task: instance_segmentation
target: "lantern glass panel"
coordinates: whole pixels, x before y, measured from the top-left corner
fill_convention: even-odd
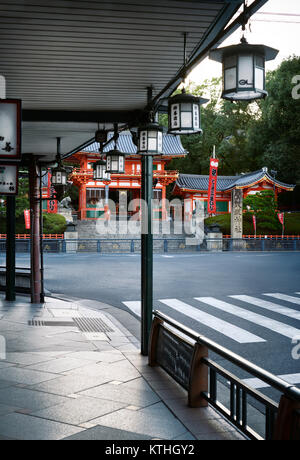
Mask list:
[[[255,71],[255,85],[256,89],[263,90],[264,90],[264,70],[260,68],[256,68]]]
[[[119,169],[119,157],[117,156],[112,156],[111,159],[111,167],[112,171],[118,171]]]
[[[158,132],[158,152],[162,152],[163,150],[163,134],[162,132]]]
[[[253,72],[253,56],[251,55],[242,55],[240,56],[239,57],[239,88],[252,88],[253,86],[254,75]]]
[[[181,112],[181,124],[182,128],[193,128],[192,115],[192,113],[190,112]]]
[[[224,89],[227,90],[228,90],[236,88],[237,72],[237,68],[235,67],[227,69],[226,69],[224,73],[225,77]]]
[[[236,67],[237,65],[237,57],[235,56],[229,56],[224,59],[224,67],[227,69],[232,67]]]
[[[119,170],[120,172],[124,172],[124,168],[125,164],[124,162],[124,158],[123,156],[120,156],[118,157],[119,161]]]
[[[179,105],[177,104],[175,104],[171,106],[171,124],[172,128],[179,128]]]

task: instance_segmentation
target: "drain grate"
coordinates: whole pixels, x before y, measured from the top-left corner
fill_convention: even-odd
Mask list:
[[[75,323],[81,332],[87,332],[85,333],[96,332],[100,332],[104,333],[109,332],[114,332],[102,319],[98,318],[87,318],[81,317],[83,318],[73,318]]]
[[[49,326],[56,327],[67,327],[74,326],[74,324],[73,320],[71,321],[56,321],[38,320],[32,320],[28,321],[28,326],[43,327]]]

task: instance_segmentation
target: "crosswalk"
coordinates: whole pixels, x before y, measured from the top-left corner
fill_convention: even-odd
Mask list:
[[[270,331],[281,336],[288,338],[289,340],[300,339],[300,310],[293,305],[300,305],[300,293],[297,292],[292,295],[277,293],[265,293],[258,297],[247,295],[233,295],[227,296],[226,301],[213,297],[194,297],[190,303],[175,298],[159,299],[154,307],[159,309],[165,306],[208,328],[223,335],[240,344],[259,343],[263,343],[268,341]],[[140,318],[141,314],[141,301],[124,301],[123,304]],[[243,325],[247,322],[251,324],[253,330],[253,324],[260,327],[258,335],[251,332],[245,327],[235,324],[235,320],[243,319]],[[218,316],[218,312],[227,313],[226,320]],[[292,326],[289,323],[291,319],[295,320],[296,324]],[[274,320],[274,315],[268,316],[269,311],[276,316]],[[271,300],[266,300],[260,297],[267,297]],[[208,314],[207,307],[212,307]],[[264,329],[268,334],[264,336]],[[237,301],[238,305],[234,302]]]
[[[162,311],[171,316],[170,310],[165,311],[164,307],[173,310],[189,320],[193,320],[193,329],[201,334],[201,326],[205,326],[212,331],[223,335],[238,344],[262,344],[274,339],[274,344],[276,348],[276,338],[283,337],[288,339],[291,344],[300,344],[300,310],[294,305],[300,305],[300,292],[296,292],[291,295],[276,293],[263,293],[257,297],[239,294],[226,296],[226,301],[213,297],[194,297],[187,302],[175,298],[161,299],[155,302],[154,308]],[[249,386],[258,390],[268,388],[267,384],[258,379],[251,378],[242,380]],[[124,305],[138,316],[141,317],[141,301],[123,301]],[[279,377],[292,385],[300,385],[300,373],[279,375]],[[253,333],[253,324],[259,326],[254,332],[260,331],[258,335]],[[194,325],[199,322],[199,329]],[[224,312],[227,316],[224,321]],[[247,331],[247,322],[250,326]],[[222,319],[217,315],[221,313]]]

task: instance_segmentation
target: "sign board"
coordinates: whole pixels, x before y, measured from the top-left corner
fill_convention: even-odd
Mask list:
[[[216,212],[216,202],[217,182],[218,172],[219,160],[211,157],[210,164],[209,186],[208,193],[208,204],[207,209],[209,214],[215,214]]]
[[[16,165],[0,164],[0,195],[17,195],[18,193],[18,166]]]
[[[21,100],[4,99],[0,99],[0,159],[13,160],[19,160],[21,157]]]
[[[188,391],[190,382],[190,373],[193,356],[194,346],[185,341],[186,340],[163,327],[159,327],[159,335],[157,345],[156,359],[158,364],[170,375],[184,388]]]

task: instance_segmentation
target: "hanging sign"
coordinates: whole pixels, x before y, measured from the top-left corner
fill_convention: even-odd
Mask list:
[[[24,215],[25,225],[25,229],[28,230],[30,229],[30,210],[24,210]]]
[[[0,195],[17,195],[18,193],[18,166],[14,165],[0,164]]]
[[[216,203],[217,181],[219,161],[220,160],[213,158],[211,158],[210,163],[210,174],[209,179],[208,200],[208,205],[207,209],[209,214],[215,214],[216,212]]]
[[[21,158],[21,100],[0,99],[0,159],[17,160]]]

